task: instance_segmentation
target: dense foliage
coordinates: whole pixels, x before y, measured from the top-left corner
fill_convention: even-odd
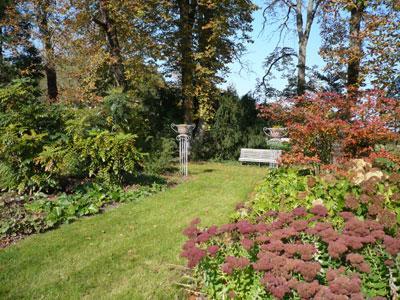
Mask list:
[[[16,80],[9,85],[0,89],[0,155],[0,189],[15,189],[22,190],[54,185],[52,181],[45,173],[42,167],[37,165],[34,160],[38,154],[42,152],[44,146],[55,139],[59,136],[59,129],[63,126],[62,109],[57,106],[51,106],[42,101],[37,101],[38,93],[37,89],[33,86],[29,80]]]
[[[1,119],[0,150],[0,168],[1,172],[0,189],[17,190],[47,190],[58,189],[69,178],[80,178],[93,177],[109,183],[121,182],[126,174],[135,175],[143,161],[143,156],[137,148],[135,143],[136,135],[121,131],[112,131],[114,124],[119,124],[111,119],[110,124],[104,119],[105,113],[102,107],[78,109],[51,105],[40,99],[35,88],[30,85],[29,81],[17,80],[0,90]]]
[[[377,145],[396,142],[399,138],[398,134],[400,110],[399,102],[395,99],[387,98],[380,91],[360,93],[357,99],[350,99],[346,96],[334,93],[325,93],[307,94],[301,97],[297,97],[269,106],[260,106],[261,115],[271,118],[277,123],[288,127],[292,145],[292,151],[282,159],[287,163],[302,163],[313,162],[330,163],[335,155],[343,158],[366,157],[372,153]]]
[[[193,150],[194,158],[226,160],[236,160],[239,156],[240,148],[264,148],[268,145],[262,132],[263,127],[267,126],[269,120],[264,120],[258,117],[258,110],[256,107],[256,100],[248,94],[240,98],[234,91],[228,91],[221,94],[216,103],[216,112],[214,120],[210,123],[209,128],[205,131],[201,137],[194,141],[194,148]]]
[[[230,298],[297,299],[335,299],[348,297],[360,299],[375,297],[396,298],[400,273],[400,242],[399,237],[400,215],[400,174],[396,172],[386,174],[362,160],[357,160],[339,172],[325,174],[320,176],[306,175],[294,169],[282,169],[270,172],[265,180],[259,187],[253,201],[238,206],[233,223],[202,229],[198,227],[199,220],[194,220],[184,232],[189,239],[183,247],[182,255],[188,259],[188,266],[195,269],[190,282],[193,289],[216,299]]]

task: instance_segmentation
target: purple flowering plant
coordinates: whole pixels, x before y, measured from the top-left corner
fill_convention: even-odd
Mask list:
[[[374,178],[357,185],[344,176],[300,176],[294,180],[294,170],[288,170],[289,176],[284,175],[284,170],[273,171],[279,179],[271,177],[267,184],[268,188],[275,188],[291,198],[287,203],[280,199],[279,193],[268,191],[264,188],[258,188],[258,194],[253,201],[240,206],[233,222],[216,227],[199,228],[199,220],[193,221],[184,232],[188,239],[184,245],[181,255],[186,258],[195,283],[194,289],[213,299],[233,298],[238,299],[349,299],[396,298],[400,290],[400,235],[398,229],[399,222],[395,210],[398,204],[397,195],[400,182],[395,179],[397,175],[387,175],[379,180]],[[302,205],[295,206],[296,196]],[[261,197],[259,193],[268,193]],[[316,197],[323,201],[315,201]]]

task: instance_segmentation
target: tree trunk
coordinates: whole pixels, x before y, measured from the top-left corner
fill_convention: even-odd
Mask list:
[[[4,58],[3,53],[3,29],[0,25],[0,63],[2,63]]]
[[[306,22],[304,27],[303,24],[303,13],[302,8],[303,0],[297,0],[296,7],[296,23],[298,38],[298,60],[297,69],[298,73],[297,84],[297,95],[300,96],[304,94],[306,89],[306,80],[305,76],[306,70],[306,52],[312,25],[321,0],[308,0],[307,6],[306,17]]]
[[[347,87],[348,97],[346,105],[344,112],[344,119],[349,120],[351,119],[351,109],[353,105],[357,100],[360,81],[360,69],[362,54],[362,39],[360,36],[360,32],[362,17],[365,8],[363,3],[360,0],[356,7],[351,9],[350,21],[349,28],[349,53],[347,73]]]
[[[349,57],[347,73],[347,84],[350,94],[357,92],[359,86],[360,80],[360,67],[362,55],[362,39],[360,36],[360,30],[362,18],[364,10],[364,6],[362,1],[359,1],[359,4],[355,7],[351,9],[350,23],[349,30],[349,51],[350,49]]]
[[[298,63],[297,68],[298,74],[297,91],[297,95],[300,96],[304,94],[306,89],[306,80],[305,76],[306,70],[306,57],[307,41],[303,39],[303,40],[299,42]]]
[[[196,0],[178,0],[180,20],[179,18],[179,30],[180,52],[181,59],[180,63],[181,81],[181,91],[183,99],[184,113],[184,123],[191,123],[193,120],[193,87],[194,75],[193,52],[193,31],[195,12],[197,4]]]
[[[0,26],[0,63],[2,63],[4,58],[3,49],[4,38],[3,33],[3,26]],[[3,1],[0,5],[0,20],[2,20],[5,15],[6,3],[7,5],[7,3]]]
[[[121,54],[121,50],[118,39],[117,30],[114,21],[110,16],[107,6],[107,0],[99,0],[99,9],[101,16],[102,20],[99,20],[93,17],[93,21],[97,24],[104,30],[109,48],[112,60],[111,65],[112,71],[114,75],[117,86],[122,87],[123,91],[126,91],[128,86],[125,75],[125,71],[123,63],[123,59]]]
[[[39,4],[37,8],[37,13],[39,28],[44,49],[44,68],[46,76],[47,84],[47,91],[48,97],[50,101],[56,101],[58,96],[57,75],[55,63],[55,58],[53,45],[51,39],[51,33],[48,24],[48,14],[47,10],[51,4],[50,1],[45,1],[45,3]]]
[[[4,68],[4,62],[3,45],[3,29],[1,25],[0,28],[0,71],[6,70]],[[0,84],[4,83],[6,80],[6,74],[3,74],[6,72],[2,72],[1,74],[0,72]],[[1,13],[0,16],[1,18]]]
[[[205,53],[210,45],[210,39],[213,33],[213,30],[211,26],[207,26],[213,17],[213,10],[208,7],[209,6],[203,4],[198,6],[198,24],[197,28],[198,44],[198,49],[199,53]],[[200,107],[206,103],[211,105],[212,97],[212,92],[215,88],[215,86],[209,78],[203,75],[196,74],[196,77],[194,81],[195,88],[201,90],[200,94],[195,95],[198,96],[194,104],[195,110],[201,112],[203,107]],[[195,134],[196,132],[195,141],[201,142],[204,137],[207,126],[207,116],[199,112],[196,129]],[[215,56],[207,56],[207,59],[202,58],[200,62],[201,66],[210,70],[213,70],[212,66],[215,61]],[[204,88],[208,93],[206,101],[203,97],[204,97]]]

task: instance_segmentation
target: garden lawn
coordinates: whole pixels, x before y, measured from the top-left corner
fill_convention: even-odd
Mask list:
[[[201,217],[202,225],[221,224],[227,221],[236,204],[249,197],[255,185],[266,172],[265,168],[232,164],[205,163],[190,165],[191,178],[175,187],[144,199],[140,202],[125,204],[99,215],[81,219],[76,222],[46,233],[32,236],[8,248],[0,250],[0,299],[95,299],[102,298],[147,299],[168,299],[178,297],[179,290],[174,283],[180,280],[180,271],[173,265],[182,265],[185,261],[179,257],[181,247],[185,239],[181,232],[194,217]]]

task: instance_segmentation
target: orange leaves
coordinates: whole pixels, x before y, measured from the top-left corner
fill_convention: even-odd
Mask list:
[[[398,71],[398,65],[400,49],[399,37],[399,29],[400,15],[393,1],[361,0],[330,0],[323,3],[323,18],[321,34],[323,41],[320,53],[328,64],[328,68],[334,71],[338,64],[343,68],[356,66],[359,70],[359,74],[356,74],[358,84],[368,81],[372,83],[375,88],[385,89],[389,89]]]
[[[330,163],[334,151],[340,151],[343,157],[353,157],[368,156],[373,150],[375,145],[398,139],[400,135],[395,131],[400,125],[400,110],[398,101],[384,97],[381,91],[373,91],[362,94],[358,99],[350,101],[348,97],[342,95],[331,93],[308,94],[287,101],[286,105],[277,103],[259,107],[260,115],[270,119],[277,123],[288,127],[292,145],[292,152],[283,157],[283,162],[288,164],[314,162]]]

